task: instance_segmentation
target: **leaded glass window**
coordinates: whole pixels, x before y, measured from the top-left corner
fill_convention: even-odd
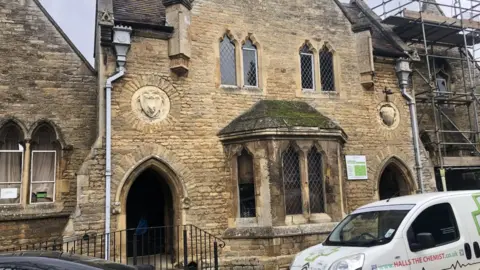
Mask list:
[[[282,154],[282,166],[284,186],[285,199],[286,215],[302,214],[302,196],[300,172],[299,155],[291,146]]]
[[[305,44],[300,51],[301,74],[302,84],[302,89],[307,90],[314,90],[315,88],[314,71],[314,56],[313,51],[311,51],[309,47]]]
[[[312,213],[325,213],[324,190],[323,178],[322,163],[322,156],[315,146],[308,152],[307,158],[308,164],[308,181],[309,189],[310,211]]]
[[[335,91],[334,69],[333,54],[327,47],[328,46],[324,46],[320,52],[319,56],[320,58],[320,70],[322,89],[324,91]]]
[[[258,62],[257,49],[255,45],[248,38],[242,48],[243,53],[243,57],[244,81],[244,86],[249,86],[258,87]]]
[[[220,43],[220,60],[221,82],[222,85],[237,85],[236,72],[236,64],[235,45],[231,39],[226,35],[225,35],[223,39]]]

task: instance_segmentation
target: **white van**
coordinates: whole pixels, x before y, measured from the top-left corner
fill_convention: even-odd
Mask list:
[[[474,191],[440,192],[398,197],[369,204],[357,209],[339,223],[323,243],[309,248],[297,254],[289,269],[344,270],[370,270],[393,269],[431,270],[456,269],[480,269],[480,190]]]

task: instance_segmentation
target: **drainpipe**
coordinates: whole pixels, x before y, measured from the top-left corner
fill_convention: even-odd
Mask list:
[[[398,58],[396,65],[396,71],[402,96],[407,100],[409,107],[413,139],[416,170],[417,182],[420,188],[421,193],[425,192],[424,188],[424,184],[422,174],[422,168],[420,152],[419,139],[419,133],[417,119],[415,100],[410,94],[408,94],[406,89],[408,84],[408,79],[411,73],[410,65],[409,64],[409,60],[402,58]]]
[[[106,179],[105,190],[105,260],[109,259],[110,248],[109,244],[110,236],[111,194],[111,177],[112,173],[111,168],[111,101],[112,83],[125,75],[125,70],[126,56],[131,44],[131,33],[132,29],[130,27],[116,26],[113,28],[114,34],[113,43],[117,57],[116,61],[117,67],[117,72],[106,80],[106,126],[105,130],[106,136],[106,155],[105,178]]]

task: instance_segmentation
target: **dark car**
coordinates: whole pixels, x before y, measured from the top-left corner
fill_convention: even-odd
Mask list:
[[[132,266],[116,263],[97,258],[76,255],[74,254],[56,251],[16,251],[18,252],[4,253],[0,254],[0,270],[63,270],[96,270],[100,269],[109,270],[152,270],[155,268],[150,265]]]

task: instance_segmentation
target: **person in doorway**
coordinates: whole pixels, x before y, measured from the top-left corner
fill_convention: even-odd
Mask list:
[[[137,236],[145,234],[147,231],[148,225],[147,220],[145,216],[145,214],[143,214],[140,219],[136,229],[135,232],[135,233]]]

